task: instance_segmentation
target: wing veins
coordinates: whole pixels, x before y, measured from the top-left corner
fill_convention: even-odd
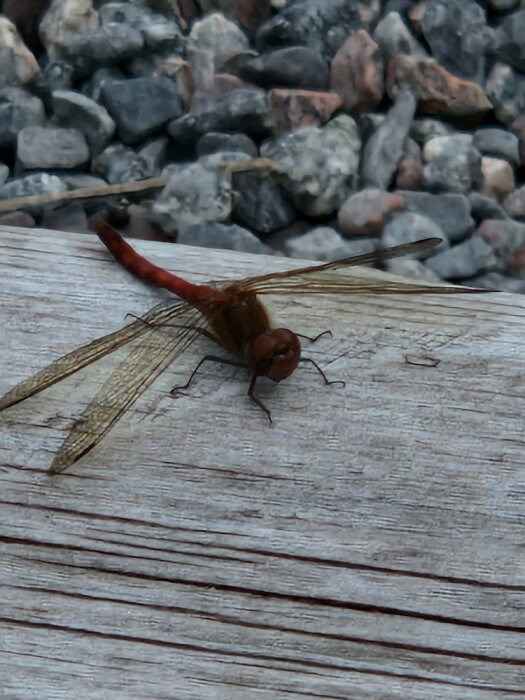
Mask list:
[[[199,328],[205,325],[206,321],[196,310],[191,321],[201,321],[187,328],[183,328],[175,337],[156,328],[150,329],[148,336],[131,349],[127,357],[116,367],[76,422],[57,453],[50,469],[50,473],[57,473],[64,470],[92,449],[130,406],[134,403],[163,371],[170,364],[189,346],[199,332]]]
[[[0,411],[18,403],[25,399],[38,393],[120,348],[150,330],[152,325],[156,324],[161,325],[187,312],[190,308],[186,302],[178,300],[175,302],[163,303],[154,307],[143,316],[118,330],[96,339],[62,356],[26,379],[16,385],[0,398]]]
[[[258,291],[264,289],[263,283],[294,277],[335,270],[340,268],[361,265],[368,265],[407,254],[420,253],[431,249],[443,241],[439,238],[429,238],[420,240],[370,252],[316,265],[311,265],[292,270],[264,274],[242,280],[240,284],[247,289]]]

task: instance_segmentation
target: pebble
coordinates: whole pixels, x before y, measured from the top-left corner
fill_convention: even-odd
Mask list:
[[[172,119],[179,117],[182,113],[182,106],[180,97],[175,83],[167,78],[134,78],[127,80],[104,83],[101,90],[101,101],[116,124],[119,136],[124,144],[129,145],[142,142],[153,134],[157,132]]]
[[[278,88],[268,91],[268,98],[273,112],[274,126],[275,131],[280,134],[296,130],[305,126],[320,125],[328,121],[336,110],[342,107],[342,98],[334,92]]]
[[[176,239],[178,243],[195,246],[233,250],[256,254],[272,254],[273,251],[249,231],[236,224],[225,224],[215,221],[196,223],[186,226],[178,232]]]
[[[440,250],[449,245],[443,232],[437,224],[427,217],[413,212],[402,212],[392,217],[385,225],[381,239],[384,246],[391,246],[427,238],[437,238],[442,239],[443,243],[439,246]],[[425,252],[419,257],[425,257]]]
[[[420,26],[433,58],[445,69],[455,76],[470,81],[474,81],[482,85],[485,77],[486,51],[490,37],[485,10],[474,0],[429,0],[425,3]]]
[[[357,182],[357,178],[359,163],[360,141],[356,122],[349,116],[344,114],[335,118],[323,127],[306,127],[278,138],[266,140],[261,147],[261,155],[272,159],[281,168],[283,188],[288,192],[295,207],[306,215],[315,217],[335,212],[349,194],[353,182]]]
[[[0,148],[8,150],[15,146],[19,132],[26,127],[44,125],[46,118],[44,104],[40,99],[18,87],[6,86],[0,86]]]
[[[473,188],[477,188],[482,183],[481,164],[481,155],[472,144],[472,135],[466,134],[458,134],[450,136],[436,137],[428,141],[423,150],[423,157],[426,163],[424,167],[423,174],[425,187],[432,192],[447,192],[465,193]]]
[[[99,154],[113,137],[116,128],[115,121],[111,118],[106,109],[90,98],[75,91],[69,90],[54,90],[51,96],[51,104],[55,121],[59,124],[66,125],[74,123],[76,128],[84,134],[89,145],[92,154]]]
[[[374,188],[369,188],[351,195],[343,203],[338,212],[338,223],[343,236],[367,236],[376,235],[380,233],[389,217],[395,212],[403,210],[405,206],[405,200],[401,195]]]
[[[318,89],[322,90],[327,89],[330,81],[329,67],[323,56],[308,47],[300,46],[274,50],[245,62],[240,69],[240,77],[247,81],[254,83],[263,87],[283,86],[288,87]]]
[[[429,268],[443,279],[450,280],[467,279],[488,271],[496,265],[497,260],[492,246],[481,237],[477,235],[457,245],[437,253],[427,260],[426,264]]]
[[[0,66],[2,66],[2,74],[3,82],[13,85],[25,85],[31,83],[39,71],[39,66],[32,52],[26,47],[17,31],[15,25],[5,17],[0,16]]]
[[[397,194],[403,197],[405,203],[406,211],[418,214],[427,218],[436,224],[449,241],[453,243],[463,239],[474,230],[475,222],[471,215],[471,205],[469,200],[465,195],[448,193],[436,194],[422,192],[398,191]]]
[[[408,55],[417,60],[428,58],[428,53],[416,39],[402,18],[400,12],[392,11],[387,14],[379,21],[373,33],[373,38],[380,48],[384,58],[387,60],[397,55]]]
[[[39,169],[70,169],[84,166],[89,160],[89,149],[84,135],[78,129],[71,129],[36,126],[32,127],[26,127],[19,132],[17,142],[17,164],[22,170]]]
[[[520,219],[525,219],[525,185],[509,193],[508,193],[503,203],[503,206],[506,213],[513,218]]]
[[[383,122],[368,140],[363,150],[363,160],[361,169],[363,185],[383,189],[387,189],[391,183],[403,154],[404,145],[408,135],[411,123],[415,113],[417,102],[413,94],[406,89],[397,93],[394,103]]]
[[[236,222],[261,234],[268,234],[291,225],[297,217],[297,212],[288,199],[282,189],[275,180],[256,170],[234,173],[232,177],[232,185],[235,191],[236,201],[232,211],[232,217]]]
[[[497,57],[501,60],[511,65],[521,72],[525,72],[525,45],[523,41],[525,34],[525,10],[520,10],[505,17],[495,32],[493,50]]]
[[[331,66],[330,85],[331,89],[341,97],[343,109],[348,112],[362,112],[375,109],[383,99],[384,91],[384,61],[378,45],[365,30],[360,29],[347,40],[333,58]]]

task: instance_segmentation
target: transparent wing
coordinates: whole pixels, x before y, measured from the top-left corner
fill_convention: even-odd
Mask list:
[[[50,469],[50,474],[63,471],[91,449],[113,425],[127,408],[140,396],[163,370],[188,347],[197,335],[208,326],[208,319],[214,315],[212,309],[203,304],[204,314],[183,300],[157,305],[142,317],[119,330],[102,337],[65,355],[14,387],[0,399],[0,411],[21,401],[64,379],[72,374],[129,343],[135,341],[123,362],[115,369],[74,426],[56,456]]]
[[[18,384],[0,398],[0,411],[38,393],[48,387],[114,351],[150,330],[151,324],[161,325],[174,321],[188,312],[189,305],[182,301],[159,304],[141,318],[127,325],[121,329],[97,339],[63,356],[22,382]]]
[[[206,324],[205,319],[196,311],[184,319],[184,323],[192,323],[191,327],[185,326],[179,328],[176,335],[170,334],[169,329],[151,328],[147,335],[133,346],[125,360],[115,369],[75,424],[55,457],[49,472],[53,474],[64,470],[92,449],[109,430],[120,417],[142,394],[168,365],[188,347]]]
[[[359,293],[392,294],[434,294],[486,292],[487,290],[451,286],[418,284],[411,282],[378,280],[356,274],[348,275],[336,272],[342,269],[359,265],[369,265],[403,255],[419,253],[429,250],[442,242],[440,238],[429,238],[421,240],[317,265],[310,266],[288,271],[267,274],[245,279],[239,283],[242,288],[260,294],[289,294],[298,293],[302,294]]]

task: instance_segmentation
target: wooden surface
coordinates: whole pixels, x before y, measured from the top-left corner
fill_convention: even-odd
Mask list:
[[[51,478],[44,473],[73,421],[118,356],[0,414],[0,697],[32,700],[48,698],[267,700],[383,698],[487,700],[525,698],[525,297],[492,294],[484,296],[268,300],[277,320],[299,332],[313,333],[330,328],[334,335],[305,350],[334,378],[346,380],[346,388],[325,386],[315,372],[303,368],[279,386],[262,386],[260,394],[273,412],[272,428],[246,397],[247,376],[232,367],[207,365],[185,397],[169,398],[169,388],[182,382],[209,347],[204,337],[153,385],[96,449],[64,475]],[[126,312],[141,314],[165,295],[128,277],[91,235],[0,229],[1,393],[64,352],[122,325]],[[137,241],[136,248],[173,270],[201,282],[293,266],[291,261]]]

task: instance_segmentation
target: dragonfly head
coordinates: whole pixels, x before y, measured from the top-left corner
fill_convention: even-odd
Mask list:
[[[251,342],[249,352],[250,364],[256,376],[266,376],[276,382],[282,381],[292,373],[298,364],[301,354],[300,342],[296,334],[287,329],[280,328],[269,332],[262,333]]]

